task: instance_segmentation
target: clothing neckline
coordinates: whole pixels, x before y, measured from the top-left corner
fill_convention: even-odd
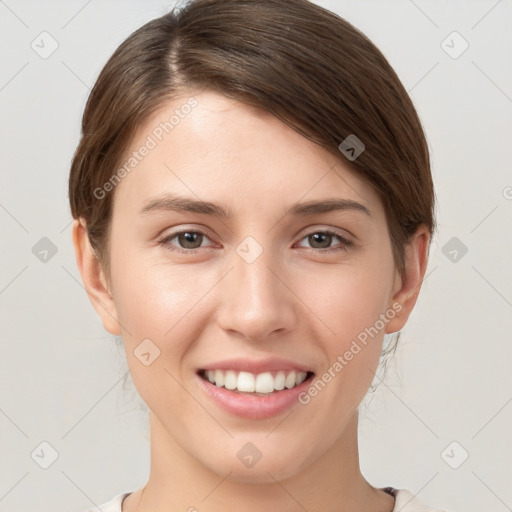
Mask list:
[[[389,486],[384,488],[379,489],[394,497],[395,499],[395,504],[396,502],[396,496],[399,490],[393,487]],[[132,492],[129,492],[121,494],[120,499],[120,512],[123,512],[123,503],[126,498],[130,495],[134,493]]]

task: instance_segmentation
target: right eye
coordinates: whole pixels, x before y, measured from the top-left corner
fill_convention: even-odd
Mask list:
[[[205,246],[202,243],[205,238],[208,238],[207,234],[198,230],[184,230],[173,233],[167,235],[159,241],[160,245],[171,250],[183,253],[193,253],[198,249]],[[171,242],[176,239],[181,246],[180,247]]]

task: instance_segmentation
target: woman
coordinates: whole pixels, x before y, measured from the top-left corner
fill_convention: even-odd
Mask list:
[[[426,268],[430,241],[434,231],[434,195],[427,144],[418,116],[403,86],[384,57],[366,37],[340,17],[306,0],[196,0],[144,25],[119,46],[102,71],[88,99],[83,118],[82,137],[72,162],[69,189],[77,263],[90,300],[108,332],[122,338],[133,383],[150,410],[151,462],[149,481],[140,489],[122,493],[100,507],[104,512],[217,511],[315,511],[433,512],[405,489],[375,488],[360,473],[357,436],[358,410],[378,367],[384,335],[400,331],[414,307]]]

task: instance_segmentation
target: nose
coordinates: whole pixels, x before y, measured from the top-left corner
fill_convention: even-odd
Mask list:
[[[243,253],[234,251],[230,261],[232,269],[223,280],[223,285],[217,318],[222,329],[231,334],[236,333],[241,337],[246,337],[254,341],[264,341],[276,335],[282,335],[293,330],[298,317],[298,302],[292,291],[293,287],[290,275],[278,261],[278,257],[272,254],[270,250],[265,250],[253,261],[247,259]]]

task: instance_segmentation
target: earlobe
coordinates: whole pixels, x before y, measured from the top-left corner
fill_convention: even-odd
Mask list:
[[[109,333],[120,336],[122,332],[112,294],[109,288],[99,261],[94,252],[89,240],[85,220],[81,218],[73,221],[72,230],[72,238],[77,265],[85,288],[92,305],[100,317],[104,327]]]
[[[426,269],[428,261],[428,251],[430,236],[428,229],[422,225],[417,230],[411,241],[405,250],[405,272],[403,276],[396,275],[395,283],[399,282],[399,288],[394,294],[391,301],[390,306],[398,312],[394,318],[387,324],[385,332],[389,334],[401,330],[405,324],[415,305],[419,294]]]

